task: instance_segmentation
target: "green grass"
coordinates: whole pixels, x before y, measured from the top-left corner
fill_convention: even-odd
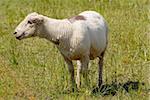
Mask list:
[[[47,100],[51,99],[66,100],[100,100],[148,100],[149,95],[148,90],[150,87],[150,39],[150,35],[148,14],[149,0],[0,0],[0,100]],[[61,55],[53,44],[43,39],[36,38],[32,38],[21,41],[16,40],[12,33],[19,22],[29,13],[34,11],[55,18],[66,18],[79,13],[86,10],[94,10],[102,14],[107,21],[109,25],[109,43],[105,57],[104,68],[103,72],[104,84],[111,84],[113,80],[122,83],[129,81],[135,81],[144,82],[146,85],[140,87],[138,91],[131,91],[129,94],[122,90],[119,90],[115,96],[104,96],[91,94],[88,90],[83,89],[78,93],[74,93],[66,94],[62,92],[69,86],[69,75],[68,70]],[[91,61],[91,65],[89,73],[91,90],[94,85],[96,85],[97,77],[97,66],[96,61]]]

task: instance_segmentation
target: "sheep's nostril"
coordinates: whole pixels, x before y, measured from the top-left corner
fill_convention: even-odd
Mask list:
[[[15,34],[17,34],[17,32],[12,33]]]

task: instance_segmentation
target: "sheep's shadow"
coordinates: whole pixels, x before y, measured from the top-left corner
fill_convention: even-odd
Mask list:
[[[97,93],[102,95],[103,96],[110,95],[114,95],[112,96],[116,95],[117,91],[120,91],[118,90],[122,89],[129,93],[131,91],[138,91],[140,85],[144,85],[144,83],[140,83],[139,81],[128,81],[124,83],[111,82],[113,83],[111,84],[105,84],[100,87],[101,88],[96,87],[92,90],[92,94],[97,94]]]

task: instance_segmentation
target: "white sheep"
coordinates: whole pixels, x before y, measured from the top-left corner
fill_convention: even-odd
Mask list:
[[[85,79],[85,83],[88,84],[88,75],[87,77],[88,71],[88,65],[90,60],[93,60],[98,57],[99,59],[99,64],[98,62],[99,67],[98,86],[100,87],[102,83],[102,75],[103,59],[104,55],[107,45],[108,42],[107,37],[108,31],[108,27],[105,20],[104,19],[100,14],[94,11],[85,11],[77,15],[70,18],[59,20],[61,19],[55,19],[49,18],[40,14],[36,13],[35,12],[28,15],[27,16],[16,28],[14,33],[17,39],[21,40],[21,39],[25,38],[38,36],[38,37],[47,39],[48,40],[55,44],[61,53],[64,58],[64,59],[68,66],[69,71],[71,75],[72,89],[76,88],[76,84],[77,82],[77,86],[79,89],[81,83],[80,80],[80,74],[82,74]],[[72,60],[77,60],[77,64],[78,68],[77,69],[77,76],[76,83],[75,84],[74,72],[74,68],[72,62]]]

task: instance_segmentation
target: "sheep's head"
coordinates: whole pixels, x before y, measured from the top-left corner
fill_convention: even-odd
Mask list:
[[[30,37],[37,36],[37,31],[39,27],[43,22],[43,18],[41,14],[40,16],[39,14],[34,12],[34,13],[29,14],[16,28],[14,34],[17,39],[21,40],[21,39]]]

